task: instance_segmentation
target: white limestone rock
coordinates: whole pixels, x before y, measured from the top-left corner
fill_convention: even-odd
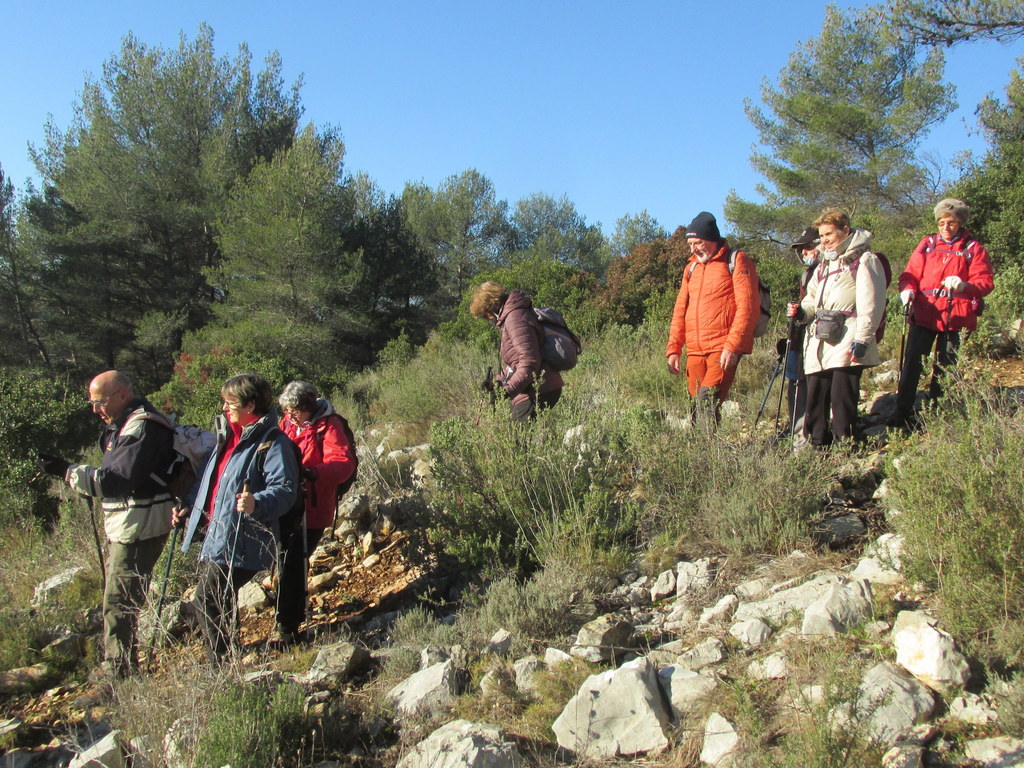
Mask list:
[[[821,596],[806,608],[801,631],[804,636],[834,636],[842,633],[871,619],[873,615],[873,597],[870,583],[864,580],[831,584]]]
[[[449,706],[459,692],[460,686],[459,674],[453,660],[449,659],[417,672],[390,690],[388,695],[395,703],[398,716],[414,716]]]
[[[506,657],[509,653],[511,649],[513,639],[511,633],[504,629],[500,629],[489,639],[488,644],[487,651],[492,654],[502,657]]]
[[[934,625],[934,619],[920,612],[903,611],[898,615],[892,638],[895,649],[897,663],[934,690],[944,694],[964,687],[970,679],[970,669],[966,658],[957,650],[951,636]]]
[[[120,743],[120,732],[115,730],[110,732],[104,737],[73,758],[68,764],[68,768],[124,768],[125,762]]]
[[[681,721],[686,717],[692,715],[699,707],[701,700],[717,687],[719,680],[715,677],[701,674],[685,668],[673,665],[662,668],[658,672],[658,679],[662,689],[670,703],[671,714],[674,720]]]
[[[676,596],[681,597],[709,589],[713,581],[712,562],[710,558],[703,558],[696,561],[678,563],[676,567]]]
[[[704,627],[710,624],[726,620],[733,615],[738,604],[738,598],[733,594],[729,594],[722,597],[715,605],[708,608],[703,611],[698,621],[698,626]]]
[[[38,606],[51,601],[64,589],[74,583],[80,573],[86,570],[84,566],[75,566],[64,570],[38,584],[34,589],[32,601],[32,606]]]
[[[966,757],[979,763],[985,768],[1024,768],[1024,740],[1006,737],[998,737],[973,740],[966,743],[964,749]]]
[[[342,683],[371,659],[368,651],[351,643],[341,642],[322,648],[318,653],[312,665],[301,681],[311,684]]]
[[[625,650],[634,647],[634,627],[632,623],[614,614],[606,614],[583,626],[579,631],[574,645],[570,650],[570,655],[595,663],[606,660],[612,660]]]
[[[641,754],[662,752],[669,744],[665,731],[670,720],[658,684],[658,676],[654,666],[643,657],[608,671],[589,677],[551,726],[560,746],[576,753],[579,757],[598,760]]]
[[[774,626],[783,626],[794,612],[802,613],[832,585],[840,583],[844,580],[841,575],[831,572],[822,572],[805,581],[780,589],[762,600],[751,602],[740,602],[733,617],[736,622],[755,618],[761,619]]]
[[[697,671],[705,667],[721,662],[725,657],[725,645],[716,638],[710,638],[680,655],[677,659],[676,664],[687,669]]]
[[[790,675],[790,667],[788,655],[782,651],[778,651],[763,658],[752,661],[747,668],[747,672],[750,677],[757,680],[784,679]]]
[[[574,657],[558,648],[550,647],[545,650],[544,663],[547,667],[552,668],[560,664],[568,663],[572,663]]]
[[[949,704],[949,711],[950,715],[964,722],[979,726],[992,724],[998,721],[998,714],[996,702],[989,696],[966,693],[954,698]]]
[[[771,628],[763,621],[759,619],[749,619],[730,626],[729,633],[738,640],[744,649],[748,651],[756,649],[765,643],[771,637]]]
[[[676,574],[674,570],[666,570],[659,575],[651,589],[651,598],[652,602],[657,602],[666,598],[674,595],[676,591]]]
[[[869,737],[883,743],[892,744],[912,730],[914,726],[926,720],[934,710],[936,702],[932,691],[895,664],[883,662],[867,672],[861,682],[857,699],[853,708],[853,722],[863,725]],[[841,710],[837,710],[837,725],[841,725],[844,719]]]
[[[732,723],[715,711],[709,717],[704,730],[704,739],[700,757],[702,763],[719,768],[726,768],[734,764],[736,750],[739,745],[739,735]]]
[[[507,739],[499,728],[492,725],[461,720],[457,720],[443,725],[418,744],[396,764],[396,768],[520,768],[523,762],[515,744]]]
[[[535,679],[537,674],[544,670],[545,666],[544,662],[535,656],[529,656],[516,660],[513,664],[513,671],[515,679],[516,688],[522,693],[533,693],[536,689]]]

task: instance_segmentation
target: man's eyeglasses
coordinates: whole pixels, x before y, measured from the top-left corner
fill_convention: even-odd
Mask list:
[[[116,395],[120,393],[121,390],[119,390],[104,398],[96,400],[91,399],[88,401],[91,408],[100,408],[105,407],[110,400]]]

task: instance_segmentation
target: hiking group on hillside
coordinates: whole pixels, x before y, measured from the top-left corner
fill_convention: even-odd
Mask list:
[[[870,231],[852,226],[847,213],[830,207],[791,245],[805,267],[799,283],[799,301],[786,303],[790,330],[778,347],[790,386],[790,432],[795,442],[824,448],[839,440],[857,440],[857,412],[862,371],[881,362],[878,346],[886,320],[886,292],[892,275],[887,257],[872,250]],[[669,372],[679,374],[682,350],[687,349],[686,376],[695,419],[710,418],[717,424],[720,402],[726,398],[741,357],[752,351],[759,315],[759,284],[754,263],[741,251],[731,249],[710,212],[701,212],[685,231],[692,256],[685,268],[672,316],[666,353]],[[985,247],[965,229],[970,210],[963,201],[948,198],[939,202],[934,209],[938,232],[922,239],[898,280],[899,295],[909,327],[901,365],[894,427],[910,428],[916,423],[915,405],[923,358],[936,348],[928,393],[933,403],[942,393],[941,379],[956,363],[960,330],[975,331],[985,296],[993,290],[992,268]]]
[[[349,425],[309,382],[291,381],[278,397],[282,415],[274,411],[271,384],[254,373],[231,376],[220,389],[222,407],[213,434],[177,425],[135,392],[126,374],[107,370],[89,384],[89,405],[106,425],[100,438],[100,466],[76,465],[56,456],[39,454],[39,466],[88,499],[100,498],[109,553],[104,564],[104,677],[123,677],[138,669],[137,619],[154,569],[170,533],[184,528],[182,551],[202,537],[196,606],[209,660],[218,663],[237,640],[237,592],[258,573],[277,566],[276,642],[296,643],[306,617],[308,557],[333,521],[339,498],[354,481],[358,461]],[[839,440],[855,440],[861,372],[881,362],[878,346],[885,320],[887,286],[892,278],[887,258],[871,250],[871,232],[853,227],[845,211],[829,208],[791,246],[804,265],[798,301],[788,302],[789,331],[777,347],[789,386],[790,432],[795,442],[823,448]],[[671,317],[666,354],[669,373],[685,372],[694,421],[715,427],[740,362],[766,327],[769,298],[752,259],[721,236],[714,216],[702,211],[685,230],[690,252]],[[928,390],[933,399],[942,395],[941,378],[956,363],[960,330],[974,331],[986,295],[993,289],[992,267],[984,246],[965,229],[970,210],[961,200],[944,199],[934,208],[938,232],[923,238],[898,279],[899,298],[909,326],[901,367],[894,427],[914,426],[914,408],[925,355],[937,350]],[[512,421],[528,423],[559,401],[563,387],[562,373],[574,367],[581,345],[557,310],[534,307],[529,295],[488,280],[474,289],[469,312],[500,330],[498,376],[489,369],[483,385],[493,402],[499,394],[508,399]]]

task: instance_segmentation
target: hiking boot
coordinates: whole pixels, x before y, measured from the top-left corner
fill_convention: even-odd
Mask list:
[[[908,413],[898,411],[888,423],[888,427],[901,430],[907,433],[921,430],[922,426],[918,416],[916,412],[912,411]]]
[[[305,633],[298,630],[293,630],[286,628],[277,623],[270,637],[270,643],[275,646],[285,648],[303,642],[306,638]]]
[[[90,684],[110,686],[115,682],[129,676],[132,672],[124,666],[110,659],[106,659],[99,663],[88,675],[87,679]]]

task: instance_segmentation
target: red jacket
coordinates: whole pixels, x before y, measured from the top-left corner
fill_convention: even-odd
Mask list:
[[[725,349],[738,354],[749,354],[753,348],[753,333],[760,316],[760,301],[757,272],[752,260],[741,250],[736,254],[734,271],[730,274],[729,261],[731,250],[727,242],[723,241],[722,246],[714,256],[703,264],[695,257],[684,267],[682,283],[674,306],[666,355],[681,354],[684,344],[689,355],[705,355],[718,353]]]
[[[315,470],[317,477],[316,481],[307,484],[306,503],[306,524],[308,528],[321,530],[330,526],[334,518],[338,486],[351,477],[355,467],[355,448],[350,442],[337,415],[328,401],[322,398],[318,402],[318,409],[308,424],[296,425],[287,414],[280,421],[280,428],[300,449],[302,457],[302,468]]]
[[[911,321],[915,324],[937,331],[965,329],[971,331],[976,330],[981,298],[993,291],[993,271],[986,249],[965,230],[951,243],[946,243],[936,234],[923,238],[911,256],[906,268],[900,276],[898,284],[900,291],[911,289],[915,291]],[[951,301],[942,288],[943,278],[957,274],[966,284],[962,290],[954,293]]]

